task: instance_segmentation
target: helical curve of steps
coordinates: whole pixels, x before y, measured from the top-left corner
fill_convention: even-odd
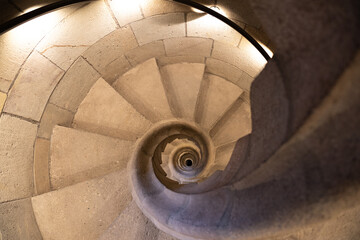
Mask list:
[[[33,28],[31,34],[19,35],[31,22],[0,36],[0,135],[0,189],[0,240],[17,239],[90,239],[113,240],[118,239],[171,240],[175,239],[307,240],[358,239],[360,177],[358,129],[360,107],[359,80],[358,24],[349,25],[359,17],[352,14],[350,0],[346,4],[335,1],[306,1],[311,8],[304,7],[299,1],[277,1],[255,0],[250,3],[277,49],[269,63],[236,31],[188,7],[163,0],[143,1],[127,8],[117,8],[115,0],[81,4],[60,10],[48,27]],[[317,31],[309,38],[307,26],[316,26]],[[245,27],[259,34],[250,21]],[[323,10],[324,18],[318,16],[320,6]],[[334,19],[322,25],[324,19]],[[311,24],[302,24],[308,18]]]
[[[119,210],[135,206],[131,201],[131,187],[134,200],[142,211],[155,222],[167,216],[164,211],[168,210],[170,215],[178,212],[180,198],[183,206],[182,197],[171,200],[160,196],[161,212],[146,204],[153,198],[146,195],[157,192],[170,195],[189,196],[188,194],[208,190],[206,182],[227,166],[237,140],[251,132],[250,108],[241,97],[244,91],[234,84],[220,77],[205,73],[205,65],[198,63],[180,63],[167,65],[159,68],[155,58],[148,60],[125,73],[110,86],[102,77],[97,80],[79,106],[73,121],[73,128],[57,126],[53,129],[51,140],[50,176],[53,189],[65,188],[56,193],[49,193],[33,198],[33,205],[36,218],[43,233],[52,227],[47,223],[51,214],[51,202],[68,194],[76,194],[81,185],[99,182],[113,182],[115,193],[122,195],[118,210],[112,209],[122,221],[127,221]],[[118,236],[122,230],[121,224],[113,226],[103,235],[102,239],[111,239],[111,235]],[[140,222],[146,221],[143,216],[133,221],[134,227]],[[101,179],[82,182],[87,179],[97,177]],[[127,181],[128,177],[132,179],[129,189]],[[130,155],[132,159],[126,168]],[[88,156],[80,156],[85,151]],[[152,215],[151,211],[156,211],[157,215]],[[211,102],[218,103],[215,107]],[[165,206],[172,208],[166,210]],[[240,115],[242,120],[238,121]]]

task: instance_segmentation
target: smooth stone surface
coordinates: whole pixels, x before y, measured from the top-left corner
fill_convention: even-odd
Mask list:
[[[236,144],[236,142],[221,146],[216,149],[216,153],[215,157],[214,166],[212,169],[215,171],[216,170],[224,170],[228,164],[234,151]]]
[[[58,85],[50,98],[50,102],[58,106],[68,110],[75,113],[78,107],[89,91],[92,86],[100,77],[96,70],[89,65],[84,59],[80,57],[66,73],[63,78]]]
[[[45,139],[37,138],[35,142],[34,153],[34,180],[35,194],[38,195],[45,193],[50,191],[49,167],[50,151],[50,141]]]
[[[120,26],[124,26],[128,24],[129,23],[139,20],[143,18],[142,13],[140,7],[139,1],[138,1],[117,0],[119,1],[108,1],[110,7]]]
[[[358,80],[360,75],[359,62],[359,54],[357,60],[353,62],[338,80],[332,90],[297,132],[273,154],[270,152],[278,142],[280,132],[272,135],[273,139],[268,140],[263,152],[254,157],[252,152],[257,153],[253,149],[249,158],[243,165],[238,173],[238,177],[247,176],[258,171],[257,183],[242,190],[237,191],[238,199],[241,204],[234,205],[233,216],[230,223],[234,226],[242,225],[244,229],[251,228],[260,222],[262,227],[271,224],[270,232],[300,227],[306,227],[320,223],[323,227],[326,221],[336,218],[346,211],[358,206],[359,193],[360,161],[354,161],[359,154],[358,131],[354,131],[357,127],[360,120],[359,108],[360,104],[360,84]],[[335,223],[340,225],[346,234],[346,229],[341,218]],[[238,214],[252,216],[245,221],[241,221]],[[264,139],[264,129],[260,129],[258,141]],[[259,163],[259,158],[264,160],[263,153],[272,155],[264,161]],[[275,85],[273,79],[266,80],[273,80],[268,83],[270,87]],[[264,85],[269,89],[265,82],[259,82],[259,86]],[[253,233],[259,232],[259,228],[255,227]],[[274,77],[278,74],[274,71],[270,76]],[[324,231],[321,236],[328,237]],[[262,198],[256,198],[259,193]],[[330,229],[335,230],[334,224]],[[278,217],[273,218],[275,212]],[[251,209],[256,210],[253,214]],[[332,236],[337,237],[334,232]],[[281,85],[277,85],[279,90]]]
[[[129,70],[131,66],[124,56],[124,53],[139,46],[132,31],[130,27],[128,26],[118,29],[117,29],[106,36],[90,47],[83,55],[86,60],[101,74],[101,76],[111,84],[120,76],[128,70]]]
[[[141,46],[131,50],[126,53],[125,55],[128,60],[132,66],[135,66],[151,58],[157,58],[165,55],[165,50],[164,45],[162,40],[158,40],[160,41],[155,41]]]
[[[163,66],[171,64],[182,63],[200,63],[204,64],[205,62],[205,57],[192,55],[188,55],[184,56],[173,56],[169,57],[165,56],[157,58],[157,63],[158,61],[159,66]]]
[[[42,237],[37,225],[34,215],[32,207],[30,198],[26,199],[10,202],[0,204],[0,240],[8,240],[13,239],[20,240],[25,239],[38,240],[42,240]]]
[[[7,98],[7,95],[4,93],[0,92],[0,113],[1,115],[2,111],[4,105]]]
[[[59,126],[56,126],[53,131],[51,142],[50,179],[52,188],[57,189],[77,183],[99,177],[112,172],[126,168],[127,163],[131,157],[133,142],[121,140],[100,135],[63,127]]]
[[[41,120],[37,135],[43,138],[50,139],[52,132],[54,126],[57,125],[66,126],[70,127],[73,119],[74,118],[74,114],[73,113],[66,110],[60,108],[53,104],[49,103],[46,107],[43,115]]]
[[[116,25],[107,8],[103,1],[95,1],[82,7],[54,28],[39,44],[36,49],[66,71],[71,65],[80,55],[83,52],[90,46],[109,33],[115,30]]]
[[[161,71],[165,87],[167,90],[170,105],[172,108],[174,116],[184,118],[193,121],[195,116],[195,109],[198,99],[198,95],[203,77],[205,65],[204,64],[192,63],[179,63],[165,66],[161,68]]]
[[[162,81],[161,75],[155,59],[153,58],[132,69],[119,78],[113,85],[114,89],[118,92],[136,109],[148,119],[154,122],[172,118],[172,114],[168,102],[165,90]]]
[[[245,39],[242,39],[239,48],[226,44],[221,43],[216,41],[214,42],[214,46],[211,57],[228,63],[233,65],[247,73],[252,77],[256,77],[261,71],[264,67],[267,62],[263,57],[251,43]]]
[[[255,79],[247,74],[248,73],[243,72],[240,77],[240,78],[237,79],[236,85],[243,89],[244,90],[248,93],[250,92],[251,86],[254,80]]]
[[[215,40],[221,42],[235,46],[238,45],[242,36],[235,30],[226,24],[212,16],[206,14],[190,13],[187,16],[187,37],[197,37],[210,38]]]
[[[232,65],[222,61],[215,59],[211,58],[207,58],[206,61],[206,69],[205,71],[212,74],[217,75],[226,79],[238,85],[237,82],[238,84],[239,79],[241,79],[244,73],[243,71],[242,71],[238,68]]]
[[[116,218],[126,207],[131,201],[131,193],[127,182],[128,178],[125,170],[112,173],[104,177],[81,183],[55,191],[31,198],[36,220],[44,240],[61,240],[65,239],[72,240],[84,239],[93,240],[98,239],[101,235],[111,224]]]
[[[151,127],[151,122],[138,112],[122,97],[109,85],[101,77],[94,85],[81,104],[74,118],[73,125],[74,127],[100,134],[119,138],[127,140],[134,140],[138,137],[142,136],[144,132]]]
[[[12,81],[10,81],[0,77],[0,91],[5,92],[3,93],[7,93],[9,91]]]
[[[36,52],[34,52],[29,58],[23,67],[16,80],[14,85],[8,94],[8,98],[3,111],[10,113],[37,121],[39,121],[42,115],[47,102],[52,92],[56,85],[60,80],[64,72],[44,57]]]
[[[251,92],[250,96],[251,102],[251,118],[252,122],[251,143],[249,146],[249,156],[246,162],[249,165],[247,170],[243,165],[242,169],[244,172],[242,175],[250,172],[264,162],[278,150],[286,138],[288,133],[289,113],[289,104],[285,89],[283,82],[282,75],[275,61],[270,60],[266,67],[254,81],[251,86]]]
[[[171,13],[169,14],[161,15],[147,18],[130,24],[136,37],[139,44],[142,45],[158,40],[161,40],[166,38],[181,37],[185,37],[185,15],[182,13]]]
[[[210,134],[213,140],[215,146],[220,146],[236,141],[242,137],[252,132],[251,113],[250,106],[242,101],[242,99],[238,99],[232,106],[223,116],[221,120],[211,129]]]
[[[79,3],[71,6],[54,11],[50,14],[46,14],[31,20],[5,33],[0,36],[0,89],[3,90],[9,87],[1,86],[8,84],[4,82],[1,85],[2,79],[3,79],[12,83],[15,78],[22,65],[31,53],[34,48],[39,41],[61,21],[76,10],[79,6]]]
[[[118,240],[121,235],[121,239],[134,240],[154,240],[158,239],[159,231],[153,224],[150,220],[145,217],[134,201],[133,200],[114,222],[106,232],[101,236],[100,240]]]
[[[351,62],[359,48],[360,37],[359,16],[359,5],[358,1],[348,0],[347,1],[325,0],[316,1],[306,0],[301,2],[294,0],[286,1],[276,0],[274,1],[254,0],[250,3],[253,7],[254,11],[261,22],[265,30],[276,47],[277,61],[281,69],[285,84],[291,103],[291,107],[292,111],[289,129],[294,133],[306,119],[312,111],[312,109],[318,105],[334,85],[342,73]],[[332,20],[328,20],[334,16],[338,16]]]
[[[193,55],[197,56],[210,57],[212,49],[212,46],[214,41],[212,39],[200,38],[185,37],[181,38],[176,38],[164,39],[164,43],[167,56],[172,56]]]
[[[36,137],[37,125],[28,122],[5,114],[2,114],[0,118],[0,134],[1,138],[0,145],[0,202],[8,201],[21,198],[30,197],[33,192],[33,150],[34,142]]]
[[[234,84],[218,76],[209,74],[205,74],[204,77],[201,89],[202,95],[199,102],[197,109],[197,117],[201,126],[205,129],[209,131],[221,118],[224,114],[236,100],[240,97],[243,92],[244,91]]]

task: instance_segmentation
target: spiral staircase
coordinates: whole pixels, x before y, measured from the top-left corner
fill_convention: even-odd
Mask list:
[[[272,1],[258,0],[250,2],[196,1],[205,4],[214,4],[226,10],[226,14],[268,47],[275,50],[275,55],[269,62],[241,35],[223,23],[183,5],[163,0],[143,1],[120,9],[114,0],[78,4],[59,10],[55,18],[42,18],[38,22],[48,22],[49,26],[32,28],[31,21],[0,36],[0,179],[0,240],[21,239],[157,239],[162,240],[181,239],[322,240],[360,240],[360,143],[359,139],[360,107],[360,89],[359,18],[356,1]],[[309,35],[309,28],[318,30]],[[32,36],[26,29],[36,32]]]

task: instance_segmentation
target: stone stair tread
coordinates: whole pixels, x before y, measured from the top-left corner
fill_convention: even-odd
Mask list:
[[[210,74],[206,74],[205,73],[201,90],[202,92],[202,98],[199,102],[197,111],[200,125],[206,130],[210,130],[215,124],[223,115],[230,107],[241,95],[244,91],[239,87],[223,78]]]
[[[150,120],[154,122],[166,119],[173,118],[162,81],[161,75],[157,64],[155,58],[152,58],[133,68],[124,74],[115,81],[113,85],[114,89],[118,92],[133,105],[135,109],[136,109]]]
[[[210,131],[210,136],[211,136],[216,147],[220,146],[236,141],[242,137],[252,132],[251,116],[251,112],[249,104],[245,103],[240,97],[230,108],[219,121]]]
[[[212,169],[213,171],[220,170],[224,170],[229,162],[235,147],[236,143],[237,142],[233,142],[219,147],[216,150],[216,152],[214,164],[215,164],[213,168]]]
[[[138,112],[103,79],[101,77],[94,85],[80,105],[74,118],[73,125],[76,128],[80,128],[90,132],[93,132],[113,137],[116,137],[128,140],[134,140],[142,135],[147,130],[152,126],[151,122]]]
[[[164,82],[165,88],[167,89],[168,97],[171,106],[174,112],[173,113],[176,117],[183,118],[188,120],[193,121],[195,116],[195,109],[197,101],[201,83],[204,73],[205,65],[200,63],[178,63],[164,66],[160,69]]]
[[[134,201],[132,201],[127,207],[113,223],[104,233],[99,239],[102,240],[116,240],[120,239],[135,240],[139,240],[158,239],[159,231],[156,227],[150,220],[145,217]]]
[[[116,218],[126,207],[132,201],[131,192],[128,186],[128,177],[125,170],[112,173],[100,178],[87,181],[54,191],[43,194],[32,198],[32,204],[37,223],[44,240],[50,239],[53,240],[75,240],[82,239],[93,240],[98,239],[101,235],[111,224]]]
[[[51,142],[50,174],[50,179],[52,188],[57,189],[87,180],[103,176],[111,172],[126,168],[128,160],[130,159],[134,142],[118,139],[80,130],[58,126],[53,129],[53,131]]]

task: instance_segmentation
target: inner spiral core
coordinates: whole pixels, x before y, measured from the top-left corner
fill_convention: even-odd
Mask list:
[[[202,128],[186,121],[173,120],[158,124],[148,131],[138,143],[137,149],[134,153],[134,163],[138,172],[153,172],[154,176],[167,188],[176,191],[183,191],[183,187],[188,186],[186,191],[194,184],[203,181],[213,173],[211,172],[215,154],[214,147],[210,137]],[[138,175],[139,181],[142,175]]]

